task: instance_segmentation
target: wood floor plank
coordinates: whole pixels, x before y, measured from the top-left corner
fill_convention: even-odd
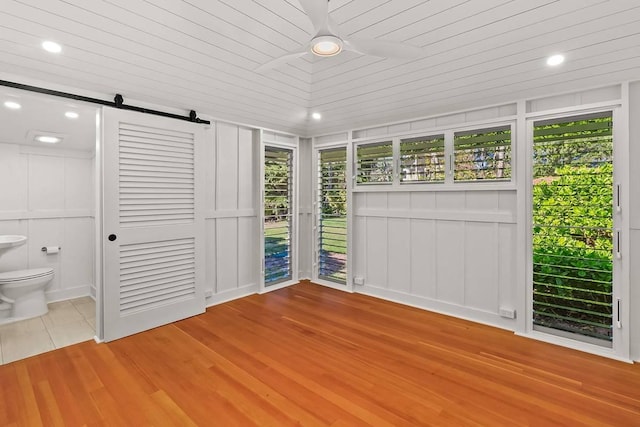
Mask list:
[[[74,425],[101,426],[294,426],[526,426],[539,425],[594,426],[640,426],[640,365],[631,365],[520,337],[510,332],[361,295],[346,293],[305,282],[266,294],[255,295],[209,308],[205,314],[106,344],[85,343],[0,366],[0,426]]]

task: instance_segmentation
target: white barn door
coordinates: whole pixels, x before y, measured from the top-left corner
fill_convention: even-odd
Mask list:
[[[104,163],[103,236],[104,276],[103,296],[104,312],[104,340],[110,341],[201,313],[205,311],[204,280],[204,227],[202,211],[202,170],[198,163],[205,137],[204,125],[105,107],[103,111],[103,158]]]

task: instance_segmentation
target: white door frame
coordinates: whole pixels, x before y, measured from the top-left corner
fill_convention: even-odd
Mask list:
[[[265,138],[265,132],[260,129],[260,153],[259,157],[260,163],[260,201],[259,205],[260,237],[260,286],[259,293],[269,292],[293,285],[299,283],[299,220],[298,216],[299,208],[299,148],[300,138],[297,136],[293,142],[286,142],[269,140]],[[268,286],[265,283],[265,270],[264,239],[265,231],[264,224],[265,220],[264,209],[265,205],[264,201],[265,169],[265,151],[266,147],[271,147],[291,150],[293,163],[292,168],[293,173],[292,198],[292,231],[294,235],[291,241],[291,260],[292,278],[287,281]]]
[[[352,238],[351,228],[352,220],[352,176],[351,144],[347,141],[327,143],[318,143],[314,140],[312,146],[312,169],[310,172],[312,175],[312,207],[313,211],[312,220],[312,282],[328,287],[349,292],[353,292],[352,263],[350,259],[352,244],[351,242]],[[346,151],[346,162],[345,179],[346,183],[347,227],[347,272],[345,285],[341,285],[337,283],[319,278],[318,263],[318,248],[319,228],[318,219],[319,215],[318,196],[318,190],[319,186],[318,175],[319,158],[320,151],[329,150],[343,147]]]
[[[525,269],[526,273],[526,303],[524,332],[519,333],[531,338],[611,358],[628,361],[630,356],[629,313],[628,306],[630,298],[629,285],[629,191],[629,165],[628,110],[627,103],[604,103],[596,105],[569,107],[552,111],[531,113],[526,114],[526,144],[523,159],[526,166],[522,172],[522,183],[518,191],[524,191],[526,210],[524,220],[526,251]],[[532,224],[533,219],[532,204],[533,133],[534,123],[542,120],[562,118],[602,112],[612,112],[613,128],[614,165],[613,170],[614,190],[617,183],[621,184],[621,208],[619,212],[613,209],[614,231],[620,230],[621,234],[620,250],[623,256],[618,261],[614,255],[613,312],[613,336],[612,349],[572,339],[541,332],[533,329],[533,290],[532,275],[533,271]],[[617,300],[621,300],[621,311],[617,311]],[[616,326],[619,315],[621,328]]]

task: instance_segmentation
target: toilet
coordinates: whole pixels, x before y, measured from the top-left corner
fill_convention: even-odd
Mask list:
[[[0,273],[0,301],[11,304],[12,308],[10,317],[22,319],[41,316],[47,313],[48,309],[45,294],[45,288],[54,277],[54,272],[52,268],[39,268],[37,269],[21,270],[5,272]]]

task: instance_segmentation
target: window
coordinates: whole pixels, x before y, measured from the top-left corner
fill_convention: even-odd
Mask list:
[[[511,179],[511,125],[499,127],[459,132],[454,133],[454,181],[470,181],[487,180],[498,181]]]
[[[345,147],[325,150],[319,152],[318,172],[318,234],[317,248],[318,278],[328,280],[342,284],[346,284],[347,263],[347,202],[346,179],[346,168],[347,152]]]
[[[431,136],[400,140],[400,183],[435,182],[444,183],[445,179],[445,166],[444,162],[445,152],[445,139],[443,134]]]
[[[613,185],[613,124],[611,112],[535,122],[533,138],[533,183],[532,200],[533,230],[533,324],[536,329],[565,336],[569,332],[576,339],[610,347],[613,335],[614,240]]]
[[[266,146],[265,151],[264,204],[264,251],[265,285],[268,286],[292,279],[292,265],[291,261],[293,213],[293,191],[292,187],[293,173],[293,150]]]
[[[393,180],[393,149],[391,141],[362,145],[357,146],[357,184],[391,184]]]

